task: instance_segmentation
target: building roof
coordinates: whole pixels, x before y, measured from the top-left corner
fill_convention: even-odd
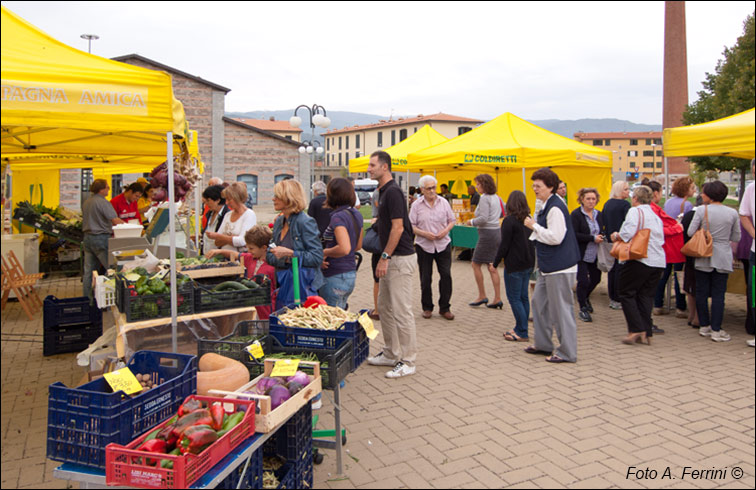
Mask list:
[[[578,139],[631,139],[660,138],[662,137],[662,131],[648,131],[646,132],[614,132],[588,133],[578,132],[574,133],[574,137]]]
[[[382,120],[377,123],[362,125],[356,125],[326,132],[324,135],[329,135],[387,127],[418,123],[439,121],[442,122],[463,122],[477,124],[483,123],[485,121],[442,113],[438,113],[431,115],[419,115],[415,117],[407,118],[399,118],[395,120]]]
[[[125,55],[112,58],[113,61],[126,62],[130,59],[138,60],[147,63],[151,64],[165,71],[175,73],[224,92],[227,93],[231,91],[230,89],[198,77],[161,63],[155,61],[134,53]]]
[[[223,121],[264,135],[292,145],[296,147],[302,146],[302,144],[269,131],[264,130],[239,121],[235,119],[223,116]]]
[[[268,131],[294,132],[301,133],[301,129],[293,127],[288,121],[280,120],[242,118],[236,117],[235,120],[254,127]]]

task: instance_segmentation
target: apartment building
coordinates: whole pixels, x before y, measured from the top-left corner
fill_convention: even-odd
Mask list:
[[[621,179],[630,181],[641,180],[645,177],[653,178],[665,175],[662,141],[662,131],[649,131],[647,132],[620,132],[586,133],[580,132],[574,133],[574,139],[583,143],[601,148],[613,152],[613,176],[615,180]],[[670,174],[671,180],[682,174],[678,172],[674,175]]]
[[[471,130],[485,121],[441,113],[430,115],[420,115],[409,118],[400,118],[393,120],[382,120],[377,123],[365,125],[357,125],[329,131],[323,134],[325,141],[325,167],[330,168],[348,167],[349,159],[369,154],[378,150],[384,150],[402,141],[416,132],[426,124],[448,138],[452,138]]]

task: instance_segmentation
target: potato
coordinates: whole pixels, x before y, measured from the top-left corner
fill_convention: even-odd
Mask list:
[[[135,376],[137,380],[141,382],[143,378],[142,375],[143,374],[136,374]]]

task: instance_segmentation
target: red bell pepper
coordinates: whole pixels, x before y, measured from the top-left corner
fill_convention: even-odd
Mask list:
[[[176,423],[173,429],[172,434],[179,438],[180,438],[182,433],[189,427],[195,425],[212,425],[212,418],[208,409],[198,409],[181,417]]]
[[[218,403],[211,406],[210,411],[212,421],[211,425],[213,429],[217,431],[222,428],[225,414],[225,411],[222,405]]]
[[[184,431],[178,444],[181,454],[199,454],[207,447],[213,443],[218,439],[218,434],[213,430],[211,426],[205,425],[196,425],[188,428]]]
[[[190,399],[180,406],[178,410],[178,417],[181,417],[198,409],[202,408],[202,405],[200,401],[195,399]]]
[[[163,440],[155,438],[145,442],[137,450],[148,452],[159,453],[166,453],[166,442]],[[157,466],[157,460],[148,458],[146,460],[146,464],[152,466]]]

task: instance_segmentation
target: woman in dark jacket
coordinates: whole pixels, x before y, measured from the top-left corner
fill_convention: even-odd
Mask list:
[[[592,322],[591,314],[593,310],[589,297],[592,292],[601,281],[601,272],[598,268],[598,248],[604,240],[604,226],[602,213],[594,208],[601,198],[596,188],[581,188],[578,192],[578,201],[580,206],[571,213],[571,218],[579,247],[580,259],[578,263],[577,282],[576,292],[580,308],[578,316],[583,322]]]
[[[275,267],[277,274],[277,282],[280,286],[276,298],[276,310],[293,303],[294,297],[292,283],[292,258],[297,256],[300,273],[300,298],[303,302],[307,295],[316,295],[324,283],[321,267],[323,262],[323,250],[316,221],[305,212],[306,207],[303,188],[299,182],[293,179],[279,181],[274,187],[273,208],[281,213],[274,223],[272,241],[266,256],[267,263]]]
[[[606,231],[606,236],[611,243],[611,235],[620,229],[624,221],[625,217],[631,206],[630,202],[627,200],[630,194],[630,188],[626,181],[618,181],[613,184],[610,198],[605,204],[603,208],[603,215]],[[619,300],[618,285],[618,279],[621,265],[619,261],[615,261],[614,265],[607,275],[608,283],[608,293],[610,300],[609,307],[619,311],[622,307]]]
[[[506,209],[506,216],[501,225],[501,241],[494,266],[495,268],[503,258],[505,266],[503,274],[507,298],[515,318],[515,328],[503,334],[507,341],[528,341],[528,319],[530,312],[530,305],[528,295],[529,282],[535,263],[535,244],[529,240],[532,231],[524,226],[523,221],[530,215],[530,211],[525,194],[520,191],[516,190],[511,192],[507,200]]]

